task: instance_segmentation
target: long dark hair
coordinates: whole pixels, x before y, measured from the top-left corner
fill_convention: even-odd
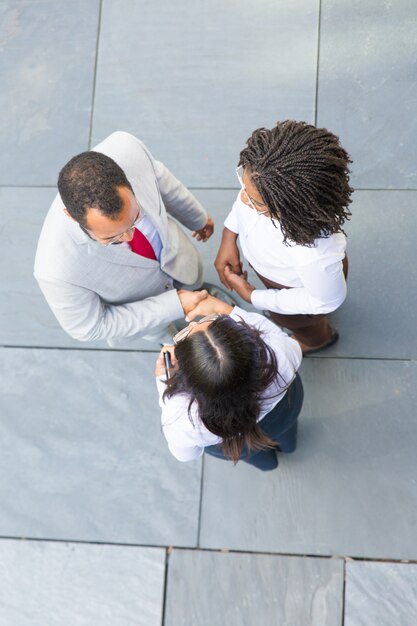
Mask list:
[[[272,130],[260,128],[254,131],[240,154],[239,164],[248,169],[253,183],[259,192],[270,211],[271,216],[279,221],[285,242],[289,239],[300,245],[312,245],[315,239],[343,231],[343,224],[352,215],[349,209],[350,197],[353,190],[349,185],[349,155],[341,145],[337,136],[323,128],[317,128],[304,122],[288,120],[278,123]]]
[[[197,404],[199,418],[209,431],[222,438],[222,448],[226,457],[237,462],[245,444],[249,451],[275,447],[276,443],[262,432],[257,423],[259,417],[262,394],[278,375],[278,367],[275,354],[263,340],[260,331],[242,321],[237,321],[224,314],[212,322],[205,331],[192,333],[175,347],[175,353],[178,363],[178,370],[168,381],[164,396],[168,398],[178,393],[186,393],[190,398],[188,410],[191,420],[191,405]]]

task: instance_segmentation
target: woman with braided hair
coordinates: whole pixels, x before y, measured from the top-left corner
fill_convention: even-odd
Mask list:
[[[220,279],[229,290],[234,290],[245,300],[260,310],[267,310],[275,323],[292,331],[304,354],[311,354],[332,345],[338,338],[338,333],[329,324],[327,314],[338,308],[346,297],[346,278],[347,274],[346,239],[342,224],[350,217],[349,205],[352,189],[349,185],[349,156],[340,144],[338,137],[326,130],[301,122],[288,120],[279,123],[271,130],[261,128],[254,131],[240,154],[237,175],[242,188],[225,222],[222,240],[215,263]],[[257,289],[247,281],[247,273],[243,270],[237,243],[238,236],[243,255],[265,285],[265,289]]]

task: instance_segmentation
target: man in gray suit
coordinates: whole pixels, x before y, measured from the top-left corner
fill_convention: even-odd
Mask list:
[[[135,338],[156,339],[165,335],[170,322],[184,316],[208,295],[206,291],[191,292],[202,285],[202,258],[177,222],[190,229],[198,240],[206,241],[213,233],[213,222],[196,199],[171,173],[161,162],[155,160],[141,141],[126,132],[115,132],[89,152],[85,152],[71,159],[61,171],[58,183],[59,194],[55,198],[45,220],[37,248],[34,274],[48,303],[63,329],[73,337],[82,341],[106,340],[112,345]]]

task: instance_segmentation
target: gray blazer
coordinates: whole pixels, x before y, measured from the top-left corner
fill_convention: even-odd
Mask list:
[[[73,337],[82,341],[113,340],[153,335],[172,321],[184,316],[177,293],[173,286],[175,282],[188,286],[198,285],[202,280],[202,258],[175,219],[191,230],[201,229],[207,223],[207,214],[197,200],[170,172],[162,163],[155,160],[141,141],[126,132],[115,132],[93,149],[114,159],[125,172],[141,207],[159,233],[163,246],[160,263],[133,253],[127,243],[107,247],[89,238],[72,219],[66,216],[60,194],[56,196],[45,219],[38,244],[35,262],[34,275],[48,303],[63,329]]]

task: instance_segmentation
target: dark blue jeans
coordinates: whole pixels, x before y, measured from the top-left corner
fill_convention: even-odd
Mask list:
[[[277,450],[286,453],[290,453],[294,451],[296,447],[297,433],[297,419],[302,407],[304,394],[303,387],[299,374],[297,373],[295,378],[284,397],[259,423],[261,430],[272,439],[277,442],[276,449],[269,449],[257,451],[253,451],[249,455],[246,445],[241,454],[240,459],[264,471],[275,469],[278,465]],[[219,445],[205,447],[205,453],[215,457],[225,459],[222,449]]]

